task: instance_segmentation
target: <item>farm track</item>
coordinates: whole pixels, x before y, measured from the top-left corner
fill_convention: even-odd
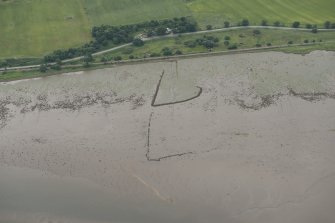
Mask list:
[[[305,31],[309,31],[312,29],[300,28],[281,27],[267,26],[250,26],[242,27],[244,26],[240,27],[234,27],[217,29],[201,31],[194,32],[181,34],[173,34],[165,36],[156,37],[148,38],[144,38],[143,41],[147,42],[155,40],[158,40],[178,37],[179,36],[187,36],[192,35],[203,34],[219,32],[234,30],[249,29],[263,29],[280,30]],[[92,54],[92,56],[97,56],[101,55],[121,49],[132,45],[132,43],[128,43],[122,45],[105,50]],[[16,70],[30,70],[34,69],[39,68],[40,64],[35,65],[11,67],[6,68],[7,71]],[[83,59],[83,56],[82,56],[74,58],[61,61],[64,63],[74,62]],[[335,29],[318,29],[318,31],[322,32],[327,31],[335,31]],[[257,49],[262,49],[281,48],[279,47],[266,47],[262,48],[263,47]],[[5,71],[5,68],[0,68],[0,71]],[[308,45],[306,44],[300,44],[296,46],[303,45]],[[51,63],[48,65],[53,65],[56,63]],[[208,54],[210,53],[206,53],[204,54]]]

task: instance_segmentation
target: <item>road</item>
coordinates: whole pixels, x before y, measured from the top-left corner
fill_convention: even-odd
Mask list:
[[[200,34],[214,33],[217,32],[233,30],[246,29],[265,29],[282,30],[311,31],[311,29],[301,28],[282,27],[268,26],[242,26],[238,27],[233,27],[216,29],[200,31],[187,33],[179,34],[172,34],[164,36],[159,36],[148,38],[144,38],[143,41],[147,42],[149,41],[162,39],[178,37],[179,36],[184,36]],[[133,45],[131,44],[133,43],[128,43],[122,45],[105,50],[97,52],[92,54],[92,56],[96,56],[121,49],[125,47]],[[12,70],[28,70],[35,69],[40,67],[40,64],[36,65],[22,66],[13,67],[9,67],[5,70],[9,71]],[[63,60],[62,63],[65,63],[77,61],[83,59],[83,55],[79,57],[73,58],[71,59]],[[319,32],[326,31],[335,31],[335,29],[318,29]],[[4,71],[5,69],[6,68],[0,68],[0,71]],[[53,65],[56,63],[49,63],[49,65]]]

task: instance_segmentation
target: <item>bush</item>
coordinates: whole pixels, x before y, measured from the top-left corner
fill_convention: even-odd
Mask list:
[[[313,33],[317,33],[318,31],[317,27],[313,27],[311,31]]]
[[[261,22],[261,26],[267,26],[268,24],[269,23],[265,20],[262,20]]]
[[[120,56],[115,56],[114,59],[116,61],[121,61],[122,59],[122,57]]]
[[[249,26],[249,24],[250,24],[248,19],[243,19],[240,24],[242,26]]]
[[[135,38],[133,41],[133,45],[139,47],[144,45],[144,41],[143,40],[139,38]]]
[[[258,47],[262,47],[263,46],[259,43],[258,43],[254,46]]]
[[[276,23],[275,21],[273,25],[276,27],[280,27],[281,25],[282,24],[278,21],[276,21]]]
[[[178,55],[182,55],[183,54],[181,50],[176,50],[175,54]]]
[[[206,28],[208,30],[212,30],[212,25],[207,25]]]
[[[261,31],[259,30],[253,30],[253,34],[256,35],[260,35],[261,33]]]
[[[224,23],[224,28],[229,28],[230,26],[230,22],[226,21]]]
[[[228,48],[229,50],[233,50],[238,48],[236,44],[231,44],[233,45],[229,45]]]
[[[265,44],[268,46],[272,46],[272,43],[268,42],[270,43]]]
[[[231,38],[230,36],[225,36],[224,39],[225,40],[229,41]]]
[[[164,56],[169,56],[173,55],[173,53],[171,49],[167,47],[166,47],[162,49],[162,52]]]
[[[39,70],[41,73],[45,73],[48,69],[46,64],[41,64],[39,68]]]
[[[312,24],[306,24],[305,27],[307,29],[312,29],[313,28]]]
[[[288,41],[288,44],[293,44],[293,41]]]
[[[296,21],[292,23],[292,27],[295,28],[299,28],[300,26],[300,22]]]
[[[224,40],[224,45],[227,46],[231,43],[227,40],[225,42]]]
[[[192,48],[196,47],[197,43],[194,41],[188,41],[184,42],[184,45],[188,47]]]
[[[159,53],[152,53],[151,52],[150,57],[160,57],[162,55]]]
[[[310,40],[305,39],[307,40],[304,40],[304,42],[305,44],[310,42],[308,41]]]
[[[128,59],[129,58],[130,59],[134,59],[134,56],[133,55],[129,55]]]
[[[326,21],[324,24],[324,28],[326,29],[330,29],[331,25],[331,22],[330,21]]]
[[[53,65],[50,67],[50,68],[54,70],[59,70],[57,71],[61,70],[61,66],[57,64]]]

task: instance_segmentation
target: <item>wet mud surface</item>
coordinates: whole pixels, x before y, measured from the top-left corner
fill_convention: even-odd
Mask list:
[[[335,146],[335,52],[316,51],[305,56],[270,52],[264,53],[210,57],[118,67],[94,71],[69,74],[38,79],[0,84],[0,222],[97,222],[199,222],[273,223],[290,222],[295,223],[334,222]],[[81,202],[70,201],[70,194]],[[68,192],[62,195],[68,187]]]

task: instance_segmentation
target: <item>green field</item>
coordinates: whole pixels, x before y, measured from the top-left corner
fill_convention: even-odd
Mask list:
[[[262,19],[266,19],[271,23],[277,20],[288,25],[294,21],[322,25],[324,21],[329,20],[335,23],[335,15],[332,11],[335,7],[335,0],[310,0],[306,1],[294,0],[179,0],[82,0],[0,0],[0,58],[21,57],[40,57],[56,49],[63,49],[77,46],[90,40],[90,31],[93,25],[106,24],[116,25],[136,23],[153,19],[160,19],[187,16],[192,16],[199,24],[202,29],[208,24],[218,27],[222,27],[225,20],[235,24],[243,18],[249,19],[252,24],[259,24]]]

